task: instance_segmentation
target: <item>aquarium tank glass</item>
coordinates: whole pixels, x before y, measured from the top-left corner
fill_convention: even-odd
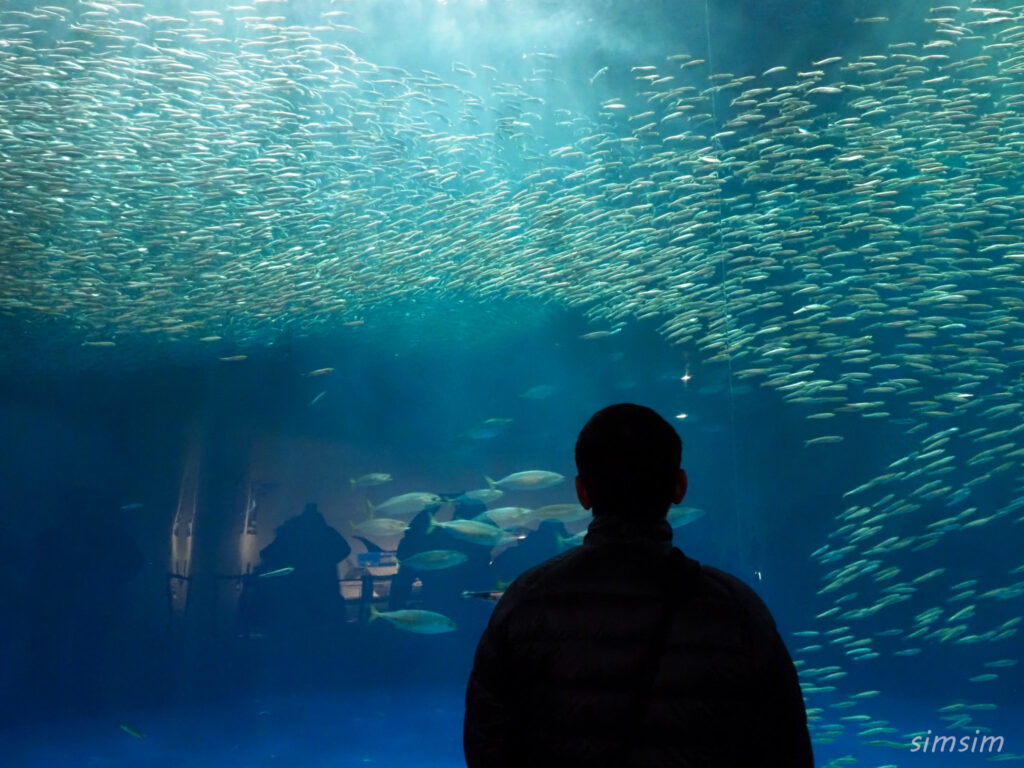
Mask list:
[[[1019,632],[1024,598],[1024,6],[1003,0],[796,2],[769,0],[5,0],[0,12],[0,477],[6,495],[0,507],[0,753],[5,766],[461,766],[464,692],[477,641],[505,587],[527,568],[579,544],[591,517],[575,499],[573,445],[582,425],[600,407],[626,401],[653,407],[680,432],[691,490],[669,513],[676,544],[690,556],[739,576],[769,605],[799,673],[818,766],[976,765],[1024,759]]]

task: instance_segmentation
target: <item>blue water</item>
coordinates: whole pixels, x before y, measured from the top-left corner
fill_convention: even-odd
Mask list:
[[[805,462],[764,462],[759,456],[799,454],[810,431],[799,415],[766,406],[771,400],[737,384],[731,394],[716,368],[682,362],[642,323],[606,340],[580,341],[573,317],[555,312],[533,330],[503,331],[505,347],[531,350],[533,364],[509,363],[503,349],[467,341],[457,324],[437,324],[431,346],[419,350],[312,340],[293,345],[287,358],[253,362],[264,376],[248,376],[216,366],[205,369],[68,377],[31,390],[12,386],[4,423],[22,451],[7,481],[29,507],[48,511],[56,501],[37,468],[59,462],[68,470],[100,478],[143,507],[126,511],[125,525],[152,553],[128,592],[129,602],[106,655],[92,660],[101,679],[81,671],[52,699],[40,697],[31,684],[3,702],[15,725],[0,731],[0,748],[15,766],[212,766],[315,765],[454,766],[461,762],[462,690],[477,640],[492,610],[489,601],[458,599],[460,589],[494,589],[497,570],[425,573],[421,607],[451,615],[460,629],[434,637],[405,633],[382,621],[351,625],[322,659],[238,634],[236,592],[222,582],[216,616],[210,613],[211,582],[198,582],[189,613],[168,621],[162,554],[178,488],[160,467],[179,450],[175,428],[137,452],[135,430],[154,423],[148,402],[200,404],[219,439],[207,442],[206,462],[222,474],[243,463],[250,443],[238,436],[254,429],[283,483],[265,490],[260,546],[272,539],[274,525],[298,512],[303,501],[317,499],[329,523],[344,531],[348,519],[361,519],[363,501],[419,488],[451,493],[482,485],[482,477],[537,466],[572,474],[571,443],[579,426],[601,403],[621,398],[650,403],[665,413],[688,412],[679,426],[692,487],[687,502],[708,514],[676,532],[676,543],[695,558],[742,575],[768,603],[794,657],[811,667],[837,663],[828,650],[798,655],[795,649],[813,642],[790,633],[820,626],[812,617],[832,603],[814,595],[824,568],[808,556],[828,539],[846,482],[846,467],[823,461],[807,474]],[[969,647],[927,644],[919,657],[840,662],[848,673],[833,693],[808,696],[809,706],[824,708],[819,723],[862,712],[890,721],[899,734],[945,728],[937,708],[955,702],[997,701],[999,709],[976,713],[975,722],[1008,739],[1005,752],[1018,750],[1021,714],[1009,696],[1018,669],[999,669],[1000,681],[968,684],[961,681],[990,657],[1013,657],[1019,644],[1010,638],[976,656]],[[957,580],[980,576],[1020,557],[1012,539],[995,540],[977,528],[922,554],[905,553],[900,564],[946,562]],[[815,745],[818,764],[853,754],[866,765],[925,765],[927,760],[955,759],[866,743],[852,727]],[[229,557],[209,549],[195,565],[200,575],[231,570],[230,545],[239,527],[237,494],[226,495],[234,514],[198,518],[210,537],[219,529]],[[327,384],[334,395],[309,411],[310,383],[301,372],[344,358],[359,365]],[[882,435],[896,451],[902,432],[896,424],[846,438],[872,472],[871,443]],[[497,416],[513,419],[502,434],[468,443],[458,436],[472,425]],[[393,471],[392,485],[361,489],[346,487],[355,468]],[[323,448],[340,431],[352,445],[339,456],[354,469],[332,473]],[[450,407],[437,382],[446,380],[485,396]],[[9,558],[3,562],[15,593],[27,585],[28,564]],[[567,488],[552,488],[529,497],[533,504],[568,502]],[[855,691],[882,691],[853,710],[833,708]],[[7,524],[24,544],[39,520],[18,517]],[[6,658],[18,665],[28,652],[26,636],[9,642]],[[602,373],[570,390],[567,372],[578,368]],[[906,646],[902,638],[874,637],[875,647],[887,654]],[[540,401],[518,396],[541,383],[559,388]],[[1000,621],[1017,614],[1014,600],[988,607]],[[883,617],[856,630],[866,636],[894,626]],[[214,475],[211,500],[238,480]],[[943,591],[922,587],[924,605],[941,602]],[[72,455],[58,453],[70,435],[79,449]],[[979,764],[981,756],[957,757],[957,766]],[[739,462],[736,474],[727,470],[733,454]],[[117,430],[105,420],[120,413]]]
[[[325,694],[293,694],[181,708],[131,711],[101,717],[58,720],[0,736],[5,765],[32,768],[75,766],[123,768],[146,765],[161,768],[305,766],[312,768],[371,766],[397,768],[413,764],[427,768],[446,768],[463,764],[461,741],[462,694],[438,689],[411,690],[383,685],[377,688]],[[121,730],[122,723],[139,733],[141,738]]]

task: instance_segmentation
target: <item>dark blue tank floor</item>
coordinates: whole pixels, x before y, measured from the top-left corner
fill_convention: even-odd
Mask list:
[[[407,690],[393,689],[324,694],[306,694],[230,701],[190,708],[139,711],[116,717],[77,718],[0,731],[0,763],[7,768],[355,768],[461,768],[464,764],[461,741],[463,691],[429,689]],[[1003,762],[1024,763],[1024,710],[1001,709],[992,720],[992,734],[1004,736],[1005,744],[1001,754],[911,752],[909,745],[903,749],[857,742],[855,726],[831,744],[815,744],[816,765],[823,767],[852,765],[913,767],[940,764],[965,768]],[[945,730],[946,722],[925,703],[893,700],[873,714],[900,723],[914,722],[918,730],[960,736],[974,736],[974,729]],[[140,734],[141,738],[121,729],[122,724]]]
[[[345,768],[364,765],[374,768],[453,768],[464,765],[461,742],[462,692],[391,690],[340,694],[310,694],[210,704],[186,710],[157,710],[122,714],[121,718],[82,718],[48,724],[38,724],[0,733],[0,763],[10,768],[143,768],[260,768],[278,766],[293,768]],[[143,735],[142,739],[121,729],[121,724]]]

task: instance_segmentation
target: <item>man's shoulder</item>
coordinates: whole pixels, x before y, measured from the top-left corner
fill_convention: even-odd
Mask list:
[[[518,576],[507,588],[497,607],[503,614],[513,607],[536,597],[549,595],[553,588],[572,582],[572,573],[585,554],[583,547],[575,547],[529,568]]]
[[[757,597],[753,589],[738,577],[728,572],[713,566],[702,564],[701,568],[702,576],[705,582],[722,591],[737,597],[747,598],[752,596]]]
[[[585,570],[589,552],[586,547],[575,547],[540,563],[531,567],[518,576],[507,588],[506,593],[516,597],[523,597],[538,589],[546,589],[570,580],[576,569]],[[763,603],[755,590],[733,574],[718,568],[702,563],[700,567],[701,571],[701,578],[707,589],[725,599],[730,599],[763,607]]]
[[[509,590],[519,594],[525,594],[540,586],[546,585],[556,581],[574,566],[584,553],[583,547],[575,547],[529,568],[517,577],[510,586]]]
[[[726,571],[705,564],[701,566],[703,583],[708,591],[720,600],[730,602],[759,622],[769,624],[774,628],[774,620],[767,606],[755,590],[738,577]]]
[[[577,591],[592,574],[595,565],[600,565],[600,553],[588,551],[587,547],[575,547],[526,570],[507,587],[504,595],[496,608],[496,614],[502,618],[514,610],[532,605],[543,605],[558,594]],[[717,604],[722,609],[743,614],[754,623],[774,628],[774,620],[768,608],[755,590],[735,575],[710,565],[700,564],[701,592],[706,603]]]

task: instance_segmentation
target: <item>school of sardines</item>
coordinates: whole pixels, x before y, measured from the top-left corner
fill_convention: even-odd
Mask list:
[[[986,692],[1016,666],[1024,560],[994,581],[988,573],[965,579],[959,564],[927,559],[939,540],[981,528],[993,546],[1022,530],[1024,327],[1024,6],[994,2],[932,7],[927,41],[881,44],[873,55],[843,56],[741,76],[709,71],[709,63],[682,53],[631,68],[631,85],[588,112],[560,107],[552,53],[527,53],[533,76],[506,82],[495,67],[455,64],[443,74],[375,64],[358,53],[360,36],[337,5],[298,25],[284,2],[255,2],[155,16],[142,3],[79,2],[0,11],[0,242],[4,244],[0,313],[29,324],[71,319],[83,347],[99,356],[140,338],[166,345],[196,343],[230,363],[245,358],[246,344],[265,332],[359,325],[369,309],[418,299],[531,297],[584,311],[601,337],[633,318],[657,318],[666,339],[771,391],[820,427],[806,451],[830,451],[861,418],[898,425],[917,445],[873,479],[854,475],[826,544],[812,554],[822,575],[817,614],[794,648],[818,743],[855,733],[865,742],[905,746],[912,736],[869,714],[876,691],[843,691],[841,680],[875,658],[906,657],[941,646],[960,696],[939,711],[952,730],[985,730]],[[607,88],[611,73],[603,67],[588,85]],[[980,666],[957,665],[991,647]],[[883,29],[887,18],[857,19]]]

